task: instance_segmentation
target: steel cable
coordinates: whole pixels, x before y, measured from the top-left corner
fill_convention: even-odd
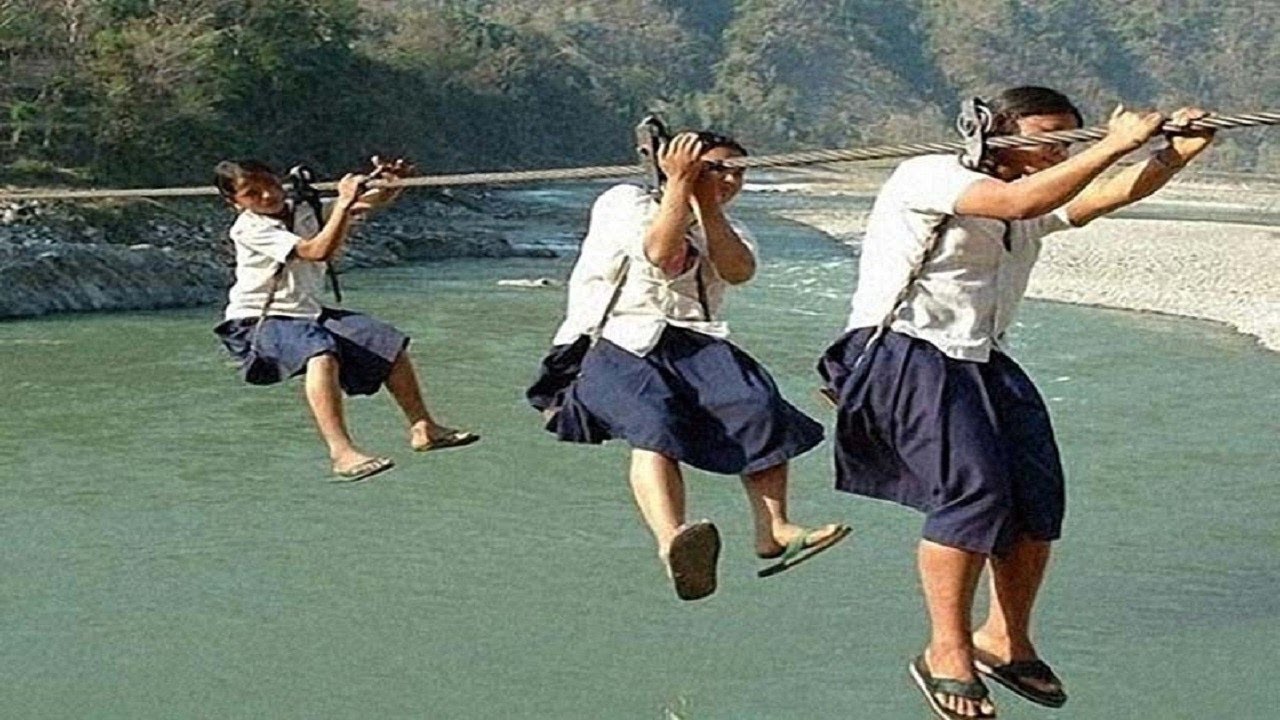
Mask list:
[[[372,182],[371,187],[447,187],[622,178],[642,174],[644,170],[640,165],[609,165],[510,171],[477,172],[418,176],[393,181],[383,180]],[[727,159],[721,162],[726,167],[770,168],[889,159],[931,154],[959,152],[964,149],[964,141],[908,143],[845,149],[823,149]],[[0,201],[37,200],[76,200],[143,197],[148,198],[206,196],[218,194],[213,186],[80,190],[0,190]],[[1004,148],[1093,141],[1106,137],[1107,127],[1088,128],[1022,136],[999,136],[987,139],[988,147]],[[1221,129],[1280,125],[1280,112],[1263,111],[1236,115],[1213,116],[1194,121],[1190,125],[1190,130]],[[1163,127],[1165,133],[1186,132],[1185,128],[1169,123]],[[336,187],[336,181],[315,184],[316,189],[330,190]]]

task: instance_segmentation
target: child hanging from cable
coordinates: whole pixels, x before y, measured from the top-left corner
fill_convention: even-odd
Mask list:
[[[790,522],[787,512],[788,461],[820,443],[823,427],[783,399],[767,370],[730,341],[720,310],[727,287],[751,280],[757,265],[755,249],[742,227],[732,224],[723,210],[742,188],[743,170],[724,167],[720,161],[747,154],[744,148],[730,137],[705,132],[681,134],[663,145],[656,158],[666,177],[659,200],[641,186],[616,185],[594,202],[587,234],[570,280],[568,311],[538,380],[526,394],[547,419],[547,429],[568,442],[599,443],[616,437],[631,445],[630,483],[636,502],[657,543],[657,550],[680,599],[693,600],[714,593],[720,541],[717,526],[707,521],[687,523],[682,463],[713,473],[740,475],[755,519],[755,553],[776,563],[760,572],[770,575],[831,546],[846,536],[849,528],[834,523],[813,530]]]
[[[1098,176],[1161,131],[1163,115],[1115,110],[1105,139],[1071,157],[1064,144],[993,150],[984,146],[983,135],[1026,135],[1079,128],[1082,115],[1066,96],[1044,87],[1017,87],[1004,91],[991,106],[972,102],[961,119],[971,149],[963,156],[929,155],[902,162],[880,191],[868,220],[847,333],[828,349],[818,366],[837,405],[836,486],[842,491],[903,504],[926,514],[916,556],[930,628],[929,645],[907,668],[935,716],[947,720],[995,717],[995,708],[979,676],[986,676],[1036,704],[1057,708],[1068,700],[1062,681],[1040,656],[1030,636],[1033,607],[1046,572],[1052,542],[1060,538],[1065,507],[1064,474],[1047,408],[1030,378],[1008,354],[1005,332],[1011,327],[1045,235],[1082,225],[1155,192],[1211,143],[1212,133],[1179,131],[1154,155],[1110,177]],[[990,575],[990,606],[984,624],[973,630],[970,615],[982,570]],[[1186,128],[1204,112],[1188,107],[1173,114],[1173,124]]]
[[[386,189],[366,190],[367,175],[348,174],[338,184],[338,196],[321,204],[319,218],[307,202],[289,203],[280,178],[268,165],[253,160],[220,162],[215,169],[215,184],[222,198],[240,212],[229,233],[235,247],[236,269],[224,320],[214,331],[238,362],[244,379],[251,384],[270,384],[303,374],[306,398],[329,453],[333,472],[339,481],[360,481],[392,468],[393,459],[364,452],[352,440],[345,421],[342,395],[371,395],[385,385],[408,420],[410,446],[417,452],[471,444],[479,435],[439,425],[427,410],[408,352],[409,338],[392,326],[361,313],[322,305],[321,298],[327,263],[341,251],[354,218],[391,202],[399,193]],[[413,170],[402,160],[386,163],[374,157],[374,174],[395,179]]]

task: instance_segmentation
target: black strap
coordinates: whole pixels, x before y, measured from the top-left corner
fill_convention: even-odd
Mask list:
[[[628,274],[630,263],[630,257],[624,255],[618,269],[618,273],[615,282],[612,295],[603,312],[601,317],[594,330],[594,337],[599,338],[614,308],[620,297]]]
[[[326,261],[325,270],[336,304],[341,304],[343,300],[342,293],[338,277],[339,274],[332,261]],[[324,228],[323,206],[319,194],[313,192],[303,198],[312,211],[316,221],[317,228]]]
[[[602,314],[600,319],[595,328],[594,336],[599,337],[621,295],[626,281],[630,263],[630,256],[624,256],[620,264],[612,295]],[[700,305],[703,312],[704,321],[712,322],[705,284],[702,274],[703,265],[700,256],[695,276]]]
[[[945,678],[931,678],[927,683],[931,691],[938,694],[949,695],[979,701],[989,697],[989,691],[984,684],[979,681],[962,681]]]
[[[338,273],[331,262],[326,262],[326,274],[329,280],[336,304],[341,304],[343,300],[340,286],[338,278]]]
[[[909,273],[907,280],[890,309],[868,339],[853,364],[856,370],[866,361],[874,347],[881,341],[882,337],[890,328],[898,312],[909,296],[911,288],[923,274],[925,268],[940,245],[948,224],[954,216],[942,215],[931,228],[920,257]]]
[[[315,219],[317,228],[323,228],[324,223],[322,202],[317,192],[303,195],[291,197],[292,202],[288,208],[286,223],[286,227],[290,232],[294,231],[295,215],[300,202],[310,208]],[[336,304],[341,304],[343,299],[337,271],[331,261],[325,261],[325,273],[330,285]]]
[[[287,194],[285,225],[290,232],[295,232],[296,213],[299,207],[310,207],[318,229],[322,229],[324,225],[323,204],[319,193],[311,184],[311,171],[304,166],[298,166],[291,170],[289,175],[290,183]],[[325,273],[337,304],[342,304],[342,294],[338,276],[338,272],[331,261],[325,261]]]
[[[1011,675],[1018,679],[1025,678],[1037,680],[1042,682],[1060,684],[1059,680],[1049,665],[1041,660],[1014,661],[1000,666],[993,667],[993,671],[1003,675]]]
[[[707,296],[707,292],[703,275],[703,257],[699,254],[696,271],[696,282],[699,302],[706,322],[711,322],[712,319]]]
[[[250,347],[256,349],[262,325],[267,317],[275,295],[278,291],[287,267],[287,261],[277,264],[271,278],[265,301],[250,336]],[[292,196],[287,199],[284,216],[280,218],[289,232],[294,232],[297,203],[301,198],[311,208],[318,225],[322,222],[322,205],[318,195],[302,197]],[[341,294],[336,275],[331,264],[326,262],[326,273],[331,280],[336,302],[341,304]]]
[[[285,271],[286,263],[278,263],[271,278],[267,294],[266,300],[250,334],[250,347],[255,350],[257,349],[257,344],[262,325],[267,317]]]

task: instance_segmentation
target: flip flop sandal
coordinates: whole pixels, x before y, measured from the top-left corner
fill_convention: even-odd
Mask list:
[[[1064,705],[1068,699],[1060,680],[1049,666],[1041,660],[1016,661],[996,666],[991,665],[975,658],[974,665],[976,670],[1023,698],[1037,704],[1052,708],[1058,708]],[[1058,691],[1046,691],[1026,683],[1028,679],[1059,685]]]
[[[823,386],[816,389],[815,394],[828,406],[832,409],[839,408],[839,399],[835,391],[828,387]]]
[[[701,599],[714,593],[717,587],[716,566],[721,546],[720,534],[714,524],[704,521],[682,527],[671,543],[666,560],[677,597],[687,601]]]
[[[334,470],[335,477],[331,482],[352,483],[361,482],[393,468],[395,464],[391,458],[383,457],[371,458],[345,470]]]
[[[417,452],[425,452],[455,447],[461,447],[472,444],[480,440],[480,435],[467,431],[449,429],[445,433],[430,440],[427,444],[413,448]]]
[[[807,538],[822,529],[805,529],[790,541],[784,549],[772,554],[756,554],[762,559],[779,561],[757,571],[757,577],[762,578],[778,574],[812,558],[839,543],[851,534],[851,527],[840,524],[832,534],[810,543]]]
[[[922,654],[908,665],[910,675],[935,715],[942,720],[975,720],[995,718],[995,713],[987,713],[975,715],[962,715],[942,705],[936,696],[938,694],[950,695],[976,701],[980,701],[989,697],[989,689],[980,681],[965,682],[957,680],[933,677],[927,667]]]

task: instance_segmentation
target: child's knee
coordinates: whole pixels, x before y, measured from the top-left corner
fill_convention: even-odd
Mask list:
[[[658,451],[637,447],[633,447],[631,451],[631,463],[633,467],[650,466],[669,468],[673,468],[678,467],[678,460],[668,454]]]
[[[307,366],[308,372],[315,371],[321,371],[336,370],[339,366],[339,362],[337,356],[332,353],[323,353],[310,357],[307,362]]]

